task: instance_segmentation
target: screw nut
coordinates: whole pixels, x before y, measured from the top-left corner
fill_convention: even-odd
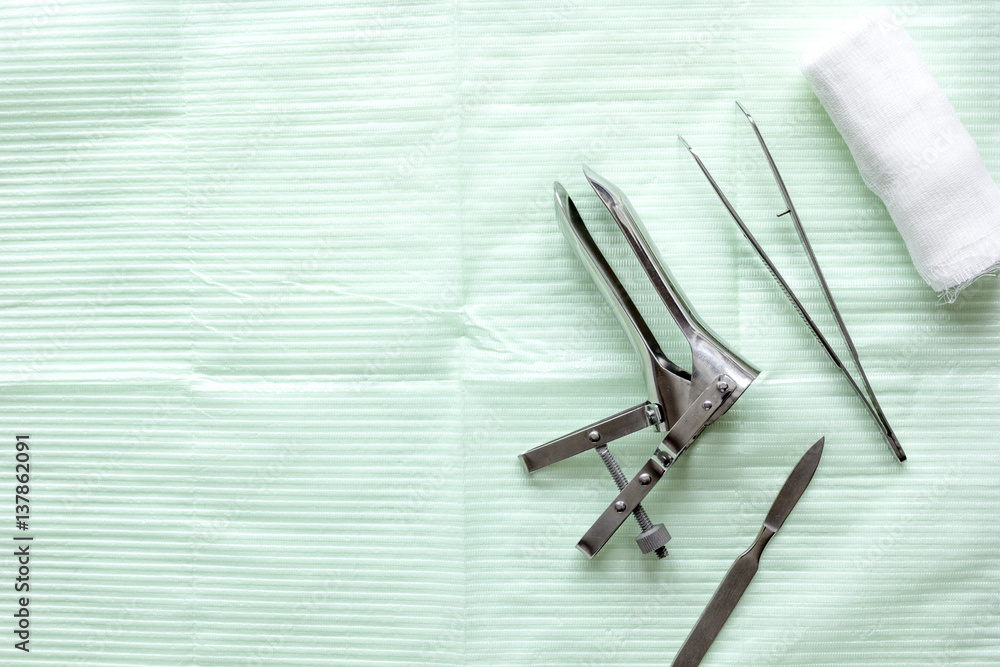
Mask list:
[[[642,553],[647,554],[665,546],[670,541],[671,537],[664,524],[657,524],[649,530],[644,532],[637,537],[636,541]]]
[[[660,416],[656,408],[651,405],[646,407],[645,412],[648,423],[651,425],[657,424],[661,421]]]

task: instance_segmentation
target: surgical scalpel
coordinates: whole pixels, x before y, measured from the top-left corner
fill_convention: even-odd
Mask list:
[[[800,459],[775,499],[753,544],[737,558],[716,591],[672,663],[672,667],[697,667],[741,598],[758,570],[761,554],[770,540],[779,530],[813,478],[823,452],[825,438],[821,438]]]

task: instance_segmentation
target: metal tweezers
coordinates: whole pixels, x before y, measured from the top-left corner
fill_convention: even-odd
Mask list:
[[[760,372],[732,351],[697,317],[666,267],[661,262],[649,236],[624,194],[585,166],[584,175],[614,219],[655,290],[692,350],[692,372],[688,372],[666,358],[655,337],[585,226],[574,203],[560,183],[554,183],[556,215],[562,231],[625,329],[642,363],[648,401],[531,450],[520,457],[529,473],[595,448],[621,491],[577,545],[589,558],[594,556],[633,512],[643,531],[636,540],[643,553],[655,552],[661,558],[667,554],[664,546],[670,537],[662,523],[654,527],[640,504],[667,470],[705,428],[727,412]],[[606,447],[609,442],[651,426],[667,435],[640,471],[629,482]]]
[[[819,341],[829,356],[844,375],[874,420],[893,453],[900,462],[905,460],[906,456],[877,399],[861,363],[857,350],[840,313],[779,171],[755,121],[737,100],[737,105],[749,122],[763,151],[787,208],[778,217],[789,214],[838,327],[843,336],[864,387],[864,392],[807,311],[734,208],[697,153],[683,137],[678,137],[692,156],[727,210],[807,325]]]

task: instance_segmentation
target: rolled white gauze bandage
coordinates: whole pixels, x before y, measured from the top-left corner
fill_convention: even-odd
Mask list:
[[[868,187],[883,200],[907,247],[918,272],[931,287],[949,301],[976,278],[996,270],[1000,264],[1000,189],[988,174],[977,147],[929,71],[916,46],[890,12],[884,10],[856,20],[821,40],[803,54],[800,65],[804,75],[846,142]]]

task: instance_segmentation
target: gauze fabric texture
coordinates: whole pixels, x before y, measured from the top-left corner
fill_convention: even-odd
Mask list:
[[[801,55],[801,70],[845,140],[868,187],[883,200],[922,278],[945,299],[952,302],[961,290],[978,277],[996,270],[1000,259],[1000,190],[988,173],[975,142],[963,126],[949,100],[934,79],[914,42],[889,10],[880,10],[852,21],[824,37]]]

